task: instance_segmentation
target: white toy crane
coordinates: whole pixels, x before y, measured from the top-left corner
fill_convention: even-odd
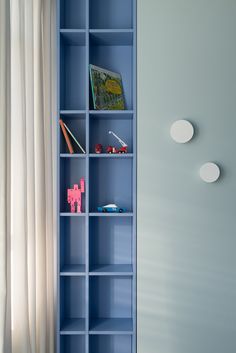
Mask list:
[[[109,134],[111,134],[118,140],[122,147],[118,149],[112,146],[108,146],[107,148],[107,152],[110,153],[127,153],[128,151],[127,147],[129,146],[118,136],[112,131],[109,131]]]

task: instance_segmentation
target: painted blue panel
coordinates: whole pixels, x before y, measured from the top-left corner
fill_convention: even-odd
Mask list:
[[[61,270],[67,271],[70,269],[64,267],[67,265],[85,265],[85,221],[84,217],[63,217],[60,221],[60,258]]]
[[[90,235],[90,271],[94,270],[98,265],[119,264],[131,264],[132,258],[132,219],[128,218],[120,217],[91,217],[90,220],[90,227],[89,231]]]
[[[119,207],[123,207],[127,209],[127,211],[132,211],[132,159],[108,158],[94,158],[90,160],[90,212],[97,211],[97,206],[102,206],[111,203],[115,203]]]
[[[107,276],[90,277],[90,324],[92,325],[93,320],[99,319],[112,318],[132,318],[132,278],[111,276],[107,277]]]
[[[73,188],[74,183],[75,184],[79,184],[80,180],[80,178],[84,177],[85,179],[85,159],[83,158],[61,158],[60,163],[60,208],[61,212],[70,212],[70,206],[67,202],[67,189],[69,188]],[[82,212],[85,212],[85,200],[86,186],[86,182],[85,184],[85,193],[82,194]]]
[[[85,318],[85,281],[84,277],[80,276],[75,276],[71,277],[61,277],[60,289],[61,293],[61,301],[60,305],[61,317],[61,328],[69,324],[68,320],[73,319],[78,319]]]
[[[125,28],[132,28],[133,23],[132,18],[133,18],[132,5],[132,0],[90,0],[90,28],[118,28],[116,29]]]
[[[61,44],[61,57],[60,80],[60,88],[61,96],[60,105],[60,109],[67,110],[74,110],[85,109],[85,76],[86,78],[85,69],[85,46],[75,45],[68,45],[62,39]]]
[[[93,35],[91,35],[90,58],[90,63],[114,72],[120,73],[122,77],[122,81],[124,90],[125,100],[126,109],[133,109],[133,99],[132,92],[133,94],[132,83],[132,77],[133,79],[132,70],[132,46],[105,46],[97,45],[97,41],[93,41]],[[90,109],[93,109],[93,104],[90,95]]]
[[[61,345],[61,353],[85,353],[85,337],[82,335],[64,335],[60,337]]]
[[[106,147],[110,145],[120,148],[121,147],[120,143],[108,132],[111,130],[117,134],[128,146],[128,152],[133,152],[133,145],[132,120],[122,119],[124,120],[118,119],[114,119],[114,115],[109,118],[107,115],[104,120],[101,116],[90,119],[90,141],[89,139],[90,147],[90,153],[94,153],[95,149],[95,145],[98,143],[102,144],[105,152]]]
[[[61,14],[60,19],[60,27],[63,28],[85,28],[85,8],[86,0],[62,0],[60,1],[61,5],[60,14]]]

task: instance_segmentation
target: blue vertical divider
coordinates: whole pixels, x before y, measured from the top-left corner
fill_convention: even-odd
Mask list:
[[[58,121],[60,117],[73,132],[86,150],[85,155],[75,148],[75,154],[69,154],[58,123],[58,191],[57,294],[57,353],[136,353],[136,176],[136,0],[58,0],[57,26],[58,30]],[[89,76],[89,64],[93,64],[121,74],[123,83],[126,106],[125,111],[102,111],[94,110],[91,98]],[[128,145],[128,153],[120,155],[94,154],[95,143],[115,144],[108,133],[109,129],[115,131]],[[85,192],[81,214],[71,214],[66,198],[67,189],[78,183],[81,177],[85,177]],[[97,213],[97,207],[109,203],[114,203],[126,208],[126,212],[121,214]]]

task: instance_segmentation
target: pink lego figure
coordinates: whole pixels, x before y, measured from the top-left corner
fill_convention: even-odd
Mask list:
[[[85,182],[84,178],[81,178],[80,181],[80,189],[78,185],[79,184],[74,184],[74,188],[72,189],[67,189],[67,200],[70,205],[71,209],[71,213],[75,213],[76,211],[76,202],[77,204],[77,213],[81,213],[82,199],[82,198],[81,194],[85,192]]]

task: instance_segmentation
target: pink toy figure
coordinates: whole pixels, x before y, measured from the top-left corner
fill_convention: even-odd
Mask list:
[[[75,205],[77,202],[77,213],[81,213],[82,199],[81,194],[85,192],[85,182],[84,178],[81,178],[80,181],[80,188],[79,190],[78,184],[74,184],[74,188],[72,189],[67,189],[67,200],[71,207],[71,213],[75,213],[76,205]]]

